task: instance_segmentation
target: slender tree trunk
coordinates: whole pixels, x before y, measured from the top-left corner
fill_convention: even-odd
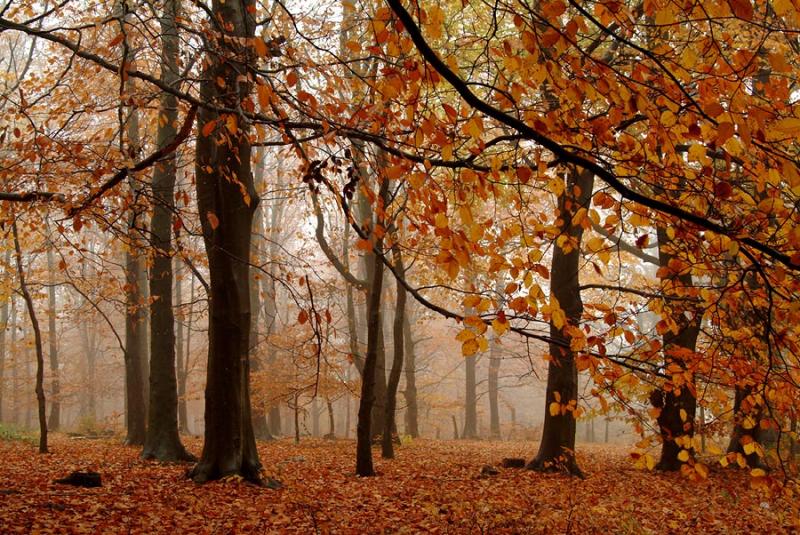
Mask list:
[[[465,403],[464,424],[462,430],[462,438],[467,439],[473,439],[477,438],[477,400],[476,375],[477,355],[475,354],[464,358],[466,383],[465,394]]]
[[[151,224],[152,256],[152,266],[150,272],[150,363],[148,423],[142,458],[164,461],[195,460],[181,442],[178,430],[178,390],[175,363],[175,321],[173,305],[172,232],[172,214],[175,208],[174,193],[176,178],[176,156],[173,152],[156,164],[152,178],[153,208]],[[179,46],[177,24],[180,8],[180,0],[165,0],[161,17],[161,82],[173,86],[179,82],[178,63]],[[166,92],[161,95],[157,136],[158,147],[165,147],[177,134],[178,106],[176,97]]]
[[[320,428],[320,417],[321,409],[319,406],[319,398],[315,396],[312,400],[311,412],[312,414],[312,436],[316,438],[320,436],[321,433]]]
[[[147,413],[148,366],[147,361],[147,310],[145,304],[146,270],[145,259],[142,253],[143,246],[142,232],[144,209],[140,204],[142,187],[134,176],[129,181],[133,199],[128,222],[128,237],[129,243],[125,261],[126,294],[125,343],[124,360],[125,358],[126,420],[127,435],[125,442],[129,445],[144,445]],[[125,127],[127,135],[127,154],[132,161],[139,159],[140,143],[138,113],[133,106],[129,111]],[[120,24],[124,32],[127,18],[127,4],[120,2],[122,13]],[[126,56],[122,59],[125,63],[134,65],[134,54],[126,45]],[[135,92],[134,79],[129,77],[126,83],[126,90],[131,93]]]
[[[393,325],[393,339],[394,355],[387,388],[387,402],[385,410],[385,416],[382,441],[382,457],[387,458],[394,458],[393,439],[393,431],[395,427],[395,419],[397,392],[403,367],[404,355],[404,327],[406,323],[406,305],[407,297],[405,288],[399,280],[405,276],[402,254],[396,243],[392,248],[394,265],[400,278],[396,279],[396,306]]]
[[[406,356],[405,363],[405,387],[404,394],[406,402],[405,425],[405,433],[414,438],[419,437],[418,408],[416,381],[416,362],[415,345],[413,339],[411,328],[411,323],[407,312],[404,317],[404,347]]]
[[[557,325],[552,316],[550,322],[550,336],[553,341],[549,345],[550,359],[548,366],[544,423],[541,443],[536,457],[528,464],[528,468],[538,470],[563,470],[574,475],[582,475],[575,458],[575,442],[576,422],[573,411],[577,406],[578,375],[573,353],[570,347],[570,337],[563,329],[579,324],[583,309],[579,286],[580,250],[584,227],[579,222],[573,223],[573,217],[581,207],[587,206],[591,197],[594,179],[593,174],[585,170],[574,170],[569,173],[564,191],[560,196],[558,206],[559,214],[557,224],[561,231],[568,239],[563,245],[555,247],[553,251],[551,274],[551,294],[558,302],[563,315],[564,326]]]
[[[499,370],[501,362],[499,352],[499,344],[497,336],[493,334],[490,342],[489,355],[488,386],[488,390],[490,410],[490,435],[492,439],[501,439],[499,408]],[[495,294],[499,296],[503,295],[503,286],[501,278],[498,277],[495,282]]]
[[[328,412],[329,426],[329,431],[326,436],[331,439],[335,439],[335,418],[333,406],[333,403],[330,397],[326,397],[326,403]]]
[[[658,470],[673,471],[679,470],[682,464],[678,456],[683,449],[691,444],[691,439],[694,435],[694,423],[697,407],[693,381],[686,384],[686,365],[681,355],[685,352],[694,352],[700,328],[700,320],[695,310],[688,310],[696,315],[690,320],[686,318],[684,309],[676,303],[671,303],[673,310],[672,316],[679,328],[678,334],[669,331],[663,335],[663,346],[665,369],[671,369],[677,366],[681,371],[675,374],[675,379],[667,381],[663,387],[653,393],[651,401],[661,411],[657,419],[662,441],[662,447],[660,459],[656,466]],[[659,261],[662,271],[669,272],[669,263],[674,256],[665,227],[659,226],[657,232],[659,243]],[[673,275],[661,278],[666,287],[665,294],[674,294],[676,287],[692,287],[692,274]]]
[[[10,348],[10,352],[12,359],[12,365],[11,369],[12,373],[11,384],[12,382],[12,406],[11,421],[17,425],[19,422],[19,373],[18,366],[19,364],[17,342],[18,338],[17,317],[17,311],[16,302],[13,295],[10,297],[11,319],[11,327],[12,331]]]
[[[499,409],[499,370],[501,361],[498,355],[498,343],[495,335],[490,342],[490,346],[488,382],[488,389],[490,409],[490,435],[492,439],[501,439]]]
[[[7,351],[6,344],[6,335],[9,323],[9,312],[11,296],[0,303],[0,423],[4,422],[3,402],[4,401],[6,358]],[[6,250],[4,262],[6,269],[10,268],[10,250]]]
[[[250,352],[251,372],[259,372],[262,368],[262,363],[259,357],[259,313],[260,309],[259,282],[259,269],[255,266],[251,266],[250,297],[251,320],[250,333]],[[265,231],[263,220],[263,206],[259,202],[255,210],[253,219],[251,245],[251,257],[258,262],[263,258],[265,252],[260,245]],[[265,405],[262,400],[253,403],[252,411],[253,427],[256,439],[269,441],[272,437],[268,424]],[[264,151],[262,146],[256,150],[255,162],[254,183],[256,191],[260,190],[264,180]],[[265,318],[268,323],[269,318]]]
[[[176,317],[176,339],[175,348],[177,380],[178,412],[178,429],[180,433],[188,433],[188,419],[186,401],[186,383],[184,370],[186,366],[185,362],[186,356],[184,352],[184,319],[182,311],[183,299],[183,293],[182,291],[183,283],[181,275],[181,260],[176,256],[174,262],[175,284],[175,309],[181,311]]]
[[[56,317],[55,263],[52,243],[48,243],[46,255],[49,275],[48,302],[48,352],[51,376],[50,414],[48,424],[49,429],[55,431],[60,428],[60,416],[61,412],[60,401],[60,387],[57,345]],[[49,232],[49,224],[46,227]]]
[[[206,390],[204,449],[201,458],[190,474],[194,480],[200,482],[236,474],[249,481],[260,482],[260,464],[252,424],[249,385],[250,283],[249,262],[252,220],[258,198],[253,184],[249,127],[243,116],[222,116],[210,108],[201,108],[198,114],[198,135],[196,145],[196,172],[198,205],[209,266],[209,345]],[[206,64],[200,87],[200,98],[204,102],[230,109],[240,109],[251,93],[253,87],[243,74],[255,61],[250,45],[255,31],[255,5],[253,0],[236,1],[212,0],[211,11],[224,35],[212,34],[208,39],[211,49],[205,59]],[[208,132],[208,124],[215,125],[214,131]],[[221,92],[220,79],[227,89]]]
[[[376,383],[385,379],[385,373],[378,366],[381,338],[383,337],[381,311],[384,266],[382,261],[377,254],[366,255],[372,262],[369,272],[369,287],[367,307],[367,351],[365,357],[362,379],[362,388],[358,414],[357,435],[357,448],[356,471],[359,476],[375,476],[371,451],[372,431],[372,415],[375,404]],[[388,193],[388,180],[383,180],[380,186],[379,200],[385,201]],[[375,248],[380,250],[383,244],[382,237],[375,236]]]
[[[22,255],[16,218],[12,222],[12,228],[16,258],[19,286],[25,302],[33,330],[37,365],[35,390],[38,408],[38,415],[40,435],[39,444],[39,453],[48,453],[48,433],[46,415],[46,403],[44,389],[44,354],[40,327],[36,316],[34,304],[26,283],[25,271],[23,267]]]

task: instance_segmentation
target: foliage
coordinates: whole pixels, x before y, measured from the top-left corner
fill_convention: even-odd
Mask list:
[[[283,483],[281,491],[258,488],[234,478],[200,487],[184,477],[185,466],[140,461],[135,450],[111,441],[69,441],[55,435],[52,455],[36,457],[27,443],[0,442],[4,468],[0,476],[1,503],[0,520],[7,529],[28,532],[51,529],[73,531],[129,530],[133,533],[205,532],[261,533],[270,531],[326,533],[346,528],[355,532],[557,533],[772,532],[788,531],[799,526],[796,500],[749,487],[745,472],[712,469],[708,480],[695,484],[676,474],[643,473],[630,470],[623,449],[593,445],[577,452],[588,476],[585,480],[515,469],[501,469],[497,476],[481,477],[482,465],[499,465],[501,458],[525,456],[530,444],[518,442],[440,442],[420,440],[399,449],[396,461],[375,461],[382,478],[355,478],[352,468],[352,441],[304,441],[299,447],[285,440],[258,445],[268,473]],[[77,469],[99,471],[103,481],[102,488],[69,491],[51,482]],[[190,449],[198,452],[200,444],[194,439],[187,442]]]

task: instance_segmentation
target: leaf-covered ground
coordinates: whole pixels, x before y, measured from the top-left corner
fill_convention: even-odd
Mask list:
[[[498,475],[481,477],[482,466],[499,463],[503,457],[530,457],[536,445],[529,443],[416,441],[399,449],[396,461],[376,460],[379,477],[363,479],[354,476],[354,441],[307,440],[297,446],[290,441],[263,443],[259,446],[266,472],[284,483],[282,490],[259,488],[235,480],[197,485],[183,477],[188,465],[164,465],[138,460],[139,449],[120,446],[119,441],[75,439],[57,435],[52,438],[52,454],[38,455],[32,443],[0,440],[0,533],[382,533],[746,533],[781,533],[798,527],[796,506],[784,498],[766,496],[764,491],[751,489],[746,472],[713,469],[708,480],[694,483],[677,474],[648,473],[632,468],[625,447],[587,446],[579,449],[579,458],[588,478],[583,480],[516,469],[500,469]],[[100,471],[104,482],[102,488],[82,489],[52,483],[79,468]],[[199,455],[201,443],[196,439],[188,439],[189,448]]]

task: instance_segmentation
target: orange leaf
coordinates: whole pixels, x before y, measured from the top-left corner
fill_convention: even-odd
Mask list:
[[[206,215],[207,220],[212,229],[212,230],[216,230],[219,226],[220,222],[217,216],[212,212],[208,211]]]
[[[216,126],[216,120],[211,120],[204,125],[201,131],[202,137],[206,137],[211,134],[214,130]]]

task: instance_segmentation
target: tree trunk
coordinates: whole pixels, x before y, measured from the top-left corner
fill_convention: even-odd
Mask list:
[[[472,355],[464,358],[465,364],[466,387],[465,400],[465,414],[464,425],[462,431],[462,438],[467,439],[473,439],[477,438],[477,405],[476,382],[476,373],[477,355]]]
[[[382,457],[387,458],[394,458],[393,439],[393,432],[395,428],[395,417],[397,393],[404,361],[404,326],[407,322],[405,317],[407,296],[405,288],[399,280],[405,276],[405,269],[403,263],[402,254],[396,243],[392,248],[394,264],[400,278],[396,278],[396,306],[393,324],[393,339],[394,355],[387,388],[385,415],[382,442]]]
[[[11,336],[10,353],[12,360],[11,372],[12,372],[11,382],[12,386],[12,402],[11,421],[15,424],[19,424],[19,373],[18,366],[19,364],[17,344],[18,335],[17,322],[17,309],[15,300],[13,294],[10,298],[11,318]]]
[[[178,391],[175,364],[175,320],[173,307],[172,230],[172,216],[175,207],[174,192],[176,177],[176,155],[172,153],[156,164],[152,178],[153,208],[151,224],[152,256],[152,266],[150,272],[150,365],[148,418],[146,436],[141,458],[168,461],[194,460],[181,443],[178,428]],[[179,46],[177,24],[180,7],[180,0],[165,0],[161,19],[161,81],[172,87],[179,82],[178,65]],[[177,135],[178,105],[176,97],[166,92],[161,95],[157,136],[158,148],[166,146]]]
[[[406,402],[405,425],[405,433],[414,438],[419,437],[418,411],[418,406],[416,382],[416,364],[415,345],[413,339],[411,328],[411,323],[407,312],[404,317],[404,350],[406,358],[405,361],[405,386],[404,395]]]
[[[385,373],[378,363],[381,341],[383,335],[381,309],[384,267],[382,259],[375,253],[364,256],[371,260],[372,264],[369,270],[369,286],[367,308],[367,349],[364,362],[361,396],[358,413],[356,473],[360,476],[375,476],[371,451],[373,416],[376,398],[376,382],[385,381]],[[388,193],[388,180],[384,179],[380,186],[379,200],[385,201]],[[375,248],[380,250],[383,243],[382,237],[375,236]]]
[[[734,425],[726,453],[738,453],[743,455],[749,467],[761,467],[763,463],[757,453],[746,453],[744,449],[745,444],[751,441],[760,442],[760,427],[759,422],[762,410],[760,404],[755,403],[751,395],[754,389],[750,386],[737,386],[735,390],[734,405],[733,409],[734,417]]]
[[[186,358],[184,347],[184,318],[182,313],[183,297],[182,289],[183,285],[182,277],[180,276],[181,268],[181,260],[175,256],[174,266],[175,280],[175,308],[182,311],[176,318],[176,342],[175,346],[176,360],[177,385],[178,407],[178,429],[180,433],[188,433],[188,418],[186,400],[186,380],[185,376]]]
[[[547,471],[562,470],[574,475],[582,475],[575,458],[575,443],[576,421],[573,412],[577,405],[578,374],[568,334],[563,329],[579,324],[582,315],[583,307],[579,288],[580,250],[584,227],[579,222],[573,224],[573,217],[580,208],[588,206],[591,197],[594,178],[593,174],[585,170],[572,170],[569,174],[564,192],[560,195],[558,205],[559,214],[557,224],[561,231],[569,239],[561,246],[556,246],[553,251],[551,274],[551,294],[558,302],[563,313],[564,327],[557,325],[552,316],[550,322],[550,336],[553,341],[549,345],[550,359],[548,366],[544,423],[541,442],[537,455],[528,465],[530,469]]]
[[[22,260],[22,255],[16,218],[12,222],[12,228],[16,258],[19,285],[26,305],[33,330],[37,365],[35,390],[38,408],[38,415],[40,435],[39,444],[39,453],[48,453],[48,433],[46,417],[46,403],[44,389],[44,355],[40,327],[36,315],[33,301],[27,286]]]
[[[11,296],[8,299],[4,299],[0,305],[0,423],[5,422],[3,408],[5,380],[5,369],[7,349],[6,346],[6,335],[9,324],[9,312]],[[6,250],[4,266],[10,266],[10,250]]]
[[[60,428],[60,416],[61,412],[60,401],[60,388],[56,325],[56,299],[55,276],[55,263],[52,243],[48,243],[46,255],[49,275],[48,302],[48,352],[51,376],[50,414],[48,424],[48,429],[55,431]],[[45,227],[49,232],[49,223]]]
[[[669,330],[663,336],[664,368],[669,369],[677,365],[681,371],[676,374],[681,383],[670,379],[658,390],[652,394],[651,399],[660,411],[657,421],[662,441],[661,457],[655,468],[666,471],[678,471],[683,463],[678,456],[683,449],[690,449],[691,439],[694,434],[694,423],[696,412],[696,400],[693,381],[684,385],[686,364],[681,356],[683,352],[694,352],[700,328],[700,317],[695,310],[686,310],[674,301],[670,305],[673,309],[672,316],[680,331],[676,334]],[[666,230],[663,226],[658,226],[657,231],[659,243],[659,262],[661,269],[669,272],[669,263],[675,256],[670,246]],[[676,287],[691,287],[693,277],[688,273],[662,277],[666,295],[674,294]],[[693,312],[696,316],[690,320],[685,317],[685,311]]]
[[[328,411],[329,427],[329,431],[326,436],[331,439],[335,439],[335,418],[333,406],[333,403],[330,397],[326,397],[326,403]]]
[[[262,368],[262,362],[259,356],[259,319],[260,315],[259,270],[256,266],[251,266],[250,297],[251,320],[250,331],[250,352],[251,372],[259,372]],[[265,252],[260,245],[264,233],[263,210],[261,203],[257,203],[253,218],[251,245],[251,258],[261,259]],[[253,427],[256,440],[268,440],[272,438],[267,419],[265,404],[260,400],[253,403],[252,410]],[[254,180],[255,191],[260,191],[264,178],[264,151],[262,146],[256,150]],[[268,323],[271,318],[265,318]]]
[[[142,188],[134,176],[129,178],[133,199],[128,222],[128,238],[129,242],[125,262],[125,286],[126,306],[125,329],[126,334],[124,357],[125,361],[126,417],[127,436],[125,442],[129,445],[143,445],[145,440],[147,409],[147,311],[145,305],[144,289],[146,285],[146,270],[145,259],[141,252],[143,248],[142,231],[142,221],[145,210],[139,203]],[[135,108],[131,108],[126,124],[127,142],[127,155],[133,161],[138,160],[140,149],[138,114]],[[126,2],[119,2],[123,12],[120,21],[123,31],[127,14]],[[126,55],[124,62],[133,65],[135,59],[132,52],[126,46]],[[133,79],[129,77],[126,83],[126,90],[133,94],[135,89]]]
[[[490,409],[490,435],[492,439],[501,439],[499,411],[499,370],[501,361],[498,354],[499,354],[497,337],[493,335],[490,344],[488,383],[488,389]]]
[[[251,315],[249,289],[249,261],[252,219],[257,199],[251,171],[251,149],[247,124],[242,116],[221,116],[211,108],[202,108],[198,114],[198,135],[196,145],[196,173],[198,205],[209,266],[209,338],[207,379],[205,393],[205,439],[201,459],[191,472],[192,479],[201,482],[236,474],[249,481],[260,482],[260,464],[252,425],[249,386],[249,335]],[[224,35],[212,34],[208,40],[213,49],[208,52],[200,89],[201,101],[231,109],[240,109],[253,87],[240,74],[255,62],[250,45],[255,29],[253,0],[237,2],[213,0],[211,10]],[[212,132],[207,132],[209,123],[216,125]],[[228,90],[220,91],[220,79]]]

